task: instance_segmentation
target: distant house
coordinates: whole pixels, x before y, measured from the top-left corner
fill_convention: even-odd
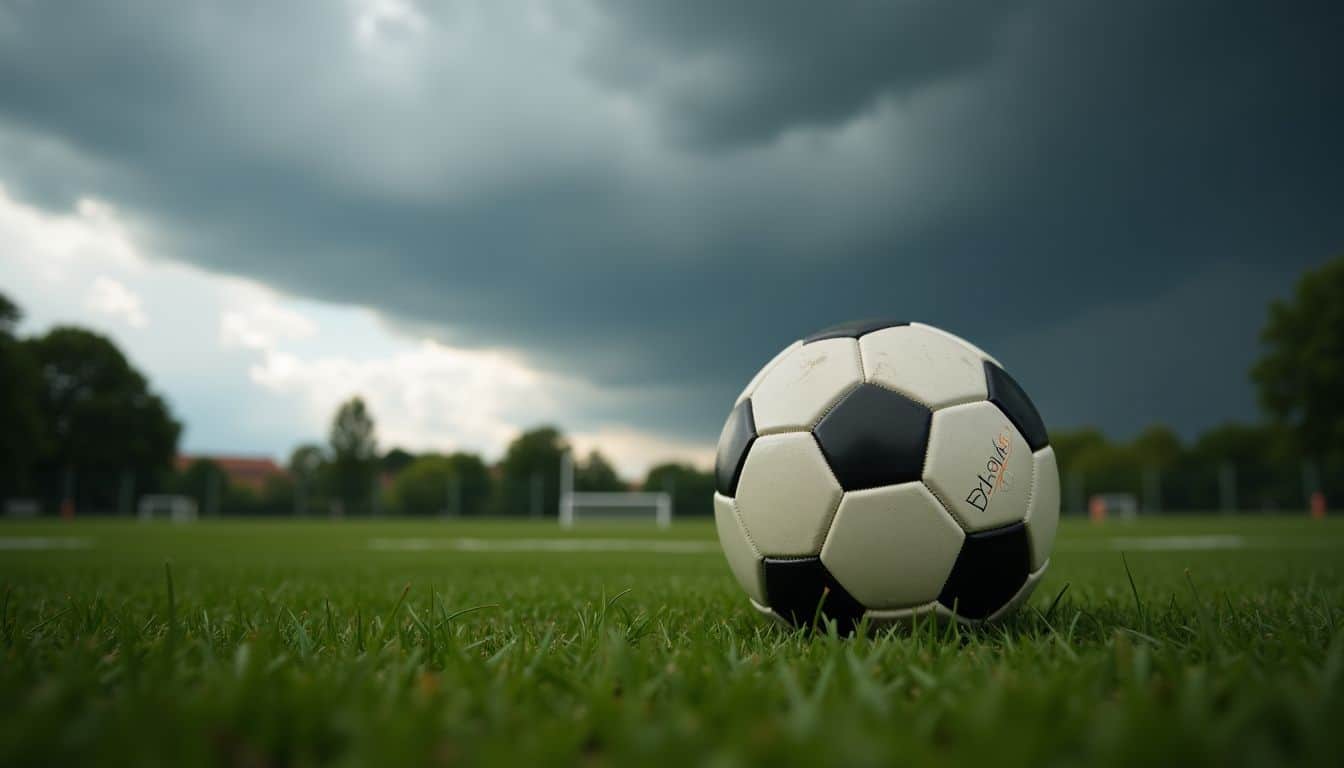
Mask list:
[[[208,460],[219,466],[228,478],[232,485],[248,488],[260,492],[272,478],[288,477],[288,472],[271,458],[261,457],[194,455],[178,455],[175,459],[175,467],[180,473],[197,461]]]

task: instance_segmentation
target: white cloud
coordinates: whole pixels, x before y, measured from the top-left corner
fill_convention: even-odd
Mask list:
[[[62,282],[78,274],[78,268],[92,262],[100,265],[133,269],[140,266],[142,262],[134,246],[130,227],[123,222],[112,207],[96,200],[80,199],[71,214],[56,216],[14,200],[0,181],[0,242],[4,242],[3,256],[16,269],[21,269],[35,277],[50,283]]]
[[[107,276],[98,276],[94,280],[87,293],[85,305],[90,311],[111,316],[120,319],[133,328],[145,328],[148,324],[148,319],[143,309],[140,297],[120,282]]]
[[[110,336],[166,397],[186,426],[183,447],[186,451],[260,453],[283,457],[298,442],[324,440],[329,419],[340,402],[356,394],[364,397],[376,418],[381,446],[423,450],[469,450],[495,460],[521,428],[548,422],[567,427],[578,451],[600,449],[626,478],[639,479],[652,464],[672,459],[710,466],[713,452],[709,444],[670,440],[617,423],[586,424],[583,409],[619,396],[588,383],[537,369],[508,351],[454,348],[387,325],[371,310],[325,304],[286,296],[259,284],[147,257],[140,238],[117,210],[97,200],[83,200],[69,213],[50,213],[17,201],[0,185],[1,289],[26,310],[23,333],[40,333],[54,324],[76,323]]]
[[[246,289],[233,291],[246,296],[239,305],[222,313],[221,317],[219,339],[222,346],[265,350],[285,341],[298,341],[314,337],[318,331],[316,323],[308,317],[290,308],[283,306],[266,292]]]
[[[556,412],[558,406],[549,395],[557,382],[507,355],[498,352],[455,349],[428,340],[413,344],[389,339],[391,349],[377,350],[383,354],[304,356],[276,348],[266,349],[262,361],[251,367],[248,375],[260,388],[297,400],[312,423],[323,424],[343,401],[356,394],[364,398],[377,419],[382,446],[398,445],[414,450],[475,450],[497,455],[517,432],[517,422]]]
[[[354,13],[355,38],[360,45],[367,48],[390,44],[396,41],[419,36],[425,29],[425,18],[416,5],[406,0],[362,0],[355,4]]]

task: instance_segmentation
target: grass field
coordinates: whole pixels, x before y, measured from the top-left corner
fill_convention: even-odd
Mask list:
[[[1344,749],[1344,529],[1340,520],[1207,518],[1093,526],[1066,521],[1049,574],[1026,610],[999,626],[973,630],[930,623],[856,639],[786,632],[759,619],[731,578],[707,523],[680,523],[667,533],[634,526],[582,527],[564,537],[550,524],[399,522],[206,522],[191,526],[98,522],[0,524],[0,763],[14,765],[93,763],[265,765],[534,764],[991,764],[1339,765]],[[605,550],[585,551],[592,539],[608,539]]]

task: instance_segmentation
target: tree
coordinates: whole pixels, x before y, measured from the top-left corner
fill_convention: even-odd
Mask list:
[[[329,438],[332,478],[336,498],[344,511],[352,513],[361,510],[372,512],[378,464],[378,454],[374,419],[361,398],[354,397],[340,406],[333,420]]]
[[[417,457],[413,454],[401,448],[394,448],[385,453],[381,460],[380,465],[381,470],[392,475],[396,475],[414,463]]]
[[[500,483],[495,503],[496,511],[501,514],[528,514],[534,507],[534,488],[540,493],[538,512],[543,515],[557,514],[559,498],[559,471],[561,456],[569,448],[561,433],[555,427],[541,427],[523,433],[510,443],[500,464]]]
[[[297,446],[292,452],[287,467],[290,473],[297,477],[311,478],[327,460],[324,447],[315,443],[307,443]]]
[[[1276,509],[1306,504],[1301,491],[1300,463],[1292,447],[1292,437],[1286,430],[1275,425],[1254,425],[1228,423],[1204,432],[1197,440],[1191,452],[1191,466],[1205,473],[1204,483],[1212,500],[1217,498],[1218,474],[1230,470],[1235,481],[1234,487],[1238,507],[1245,509]]]
[[[595,450],[590,452],[587,458],[575,467],[574,478],[574,490],[585,492],[600,492],[623,491],[627,490],[628,486],[617,474],[614,468],[600,452]]]
[[[1262,404],[1275,420],[1291,429],[1303,454],[1310,457],[1339,459],[1344,453],[1344,383],[1344,256],[1302,275],[1290,300],[1271,303],[1268,320],[1260,336],[1265,352],[1250,372]]]
[[[642,490],[650,492],[666,492],[673,495],[673,515],[678,518],[698,516],[711,516],[713,512],[713,497],[715,490],[715,480],[712,472],[699,470],[690,465],[674,463],[664,463],[650,469],[643,483]]]
[[[397,475],[392,485],[392,500],[399,513],[410,515],[438,515],[446,513],[469,516],[483,514],[490,492],[489,472],[482,460],[473,454],[456,453],[449,456],[430,454],[421,456]]]
[[[1164,472],[1175,468],[1184,455],[1185,450],[1179,437],[1172,429],[1164,425],[1152,425],[1139,434],[1131,444],[1138,463],[1145,468],[1152,468]]]
[[[0,293],[0,426],[0,495],[0,499],[30,491],[29,472],[42,447],[43,431],[37,405],[40,387],[39,369],[28,349],[16,339],[13,333],[22,315],[18,307]]]
[[[22,312],[18,306],[2,293],[0,293],[0,334],[12,336],[15,329],[18,323],[22,318]]]
[[[49,500],[63,497],[65,478],[76,479],[75,493],[81,506],[115,507],[122,480],[128,472],[134,477],[135,487],[141,489],[157,482],[159,475],[170,467],[181,429],[164,400],[149,389],[148,383],[108,338],[80,328],[60,327],[41,337],[22,342],[37,364],[40,376],[37,410],[47,438],[37,464],[45,479],[45,494]]]
[[[330,499],[331,479],[331,469],[323,446],[312,443],[297,446],[291,454],[288,464],[289,475],[293,478],[293,510],[296,515],[303,516],[326,506]]]
[[[219,464],[207,457],[193,461],[179,471],[172,474],[164,485],[164,490],[174,494],[188,496],[194,499],[202,515],[217,514],[225,509],[229,482],[227,475]]]

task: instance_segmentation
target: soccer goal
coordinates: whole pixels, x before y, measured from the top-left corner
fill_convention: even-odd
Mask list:
[[[198,517],[198,506],[195,500],[187,496],[177,495],[159,494],[140,497],[137,507],[138,518],[142,521],[163,520],[169,520],[176,523],[194,522]]]
[[[672,512],[672,496],[665,492],[578,492],[573,489],[574,468],[572,455],[566,451],[561,458],[559,509],[558,516],[561,527],[571,528],[579,517],[613,520],[640,520],[652,516],[658,527],[665,528],[671,526]]]

